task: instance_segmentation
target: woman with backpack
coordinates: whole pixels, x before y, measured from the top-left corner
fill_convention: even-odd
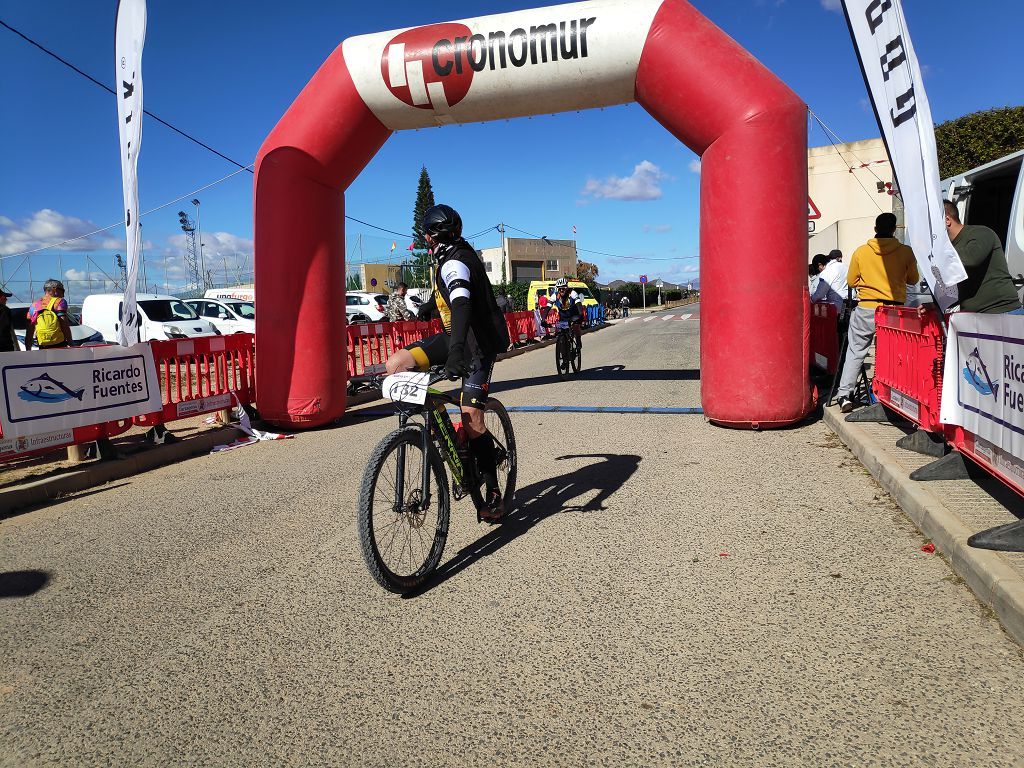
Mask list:
[[[44,285],[44,296],[33,303],[27,315],[29,323],[25,335],[25,350],[30,350],[34,340],[40,349],[47,349],[69,347],[72,336],[68,315],[68,304],[64,298],[65,290],[62,282],[50,278]]]

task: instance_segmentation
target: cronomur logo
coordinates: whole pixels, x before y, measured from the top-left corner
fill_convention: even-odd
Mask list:
[[[469,92],[475,72],[500,70],[589,58],[587,31],[597,20],[597,16],[579,19],[519,27],[510,31],[496,30],[475,34],[465,24],[443,23],[407,30],[394,37],[384,48],[381,60],[381,71],[385,84],[394,96],[410,106],[444,113],[464,99]]]
[[[982,395],[991,395],[994,399],[998,400],[999,381],[993,381],[977,347],[967,357],[966,365],[963,370],[963,377],[965,381]]]
[[[475,70],[460,59],[458,68],[450,54],[454,46],[453,40],[467,41],[472,34],[469,28],[462,24],[446,23],[406,30],[386,44],[381,61],[382,76],[391,93],[410,106],[444,112],[465,98],[472,83]],[[440,64],[445,47],[438,42],[448,42],[449,55],[445,56],[445,64]]]

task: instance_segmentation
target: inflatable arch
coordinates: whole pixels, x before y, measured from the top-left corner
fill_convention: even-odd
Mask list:
[[[677,138],[702,157],[700,206],[702,403],[708,419],[727,426],[769,428],[796,422],[809,411],[806,276],[806,108],[798,97],[762,65],[684,0],[592,0],[345,39],[323,64],[264,142],[256,161],[254,196],[260,412],[270,422],[289,427],[318,426],[340,417],[345,411],[347,375],[345,344],[338,298],[344,284],[344,192],[393,131],[602,107],[637,101]]]

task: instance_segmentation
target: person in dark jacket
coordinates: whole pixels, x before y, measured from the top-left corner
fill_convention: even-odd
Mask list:
[[[965,268],[968,278],[958,284],[960,311],[999,314],[1024,314],[1016,289],[1010,276],[1002,245],[997,234],[986,226],[961,224],[959,212],[955,204],[944,200],[945,224],[949,237]]]
[[[14,329],[11,310],[7,305],[7,299],[14,295],[4,290],[0,289],[0,352],[18,351],[20,348]]]
[[[446,205],[435,205],[423,213],[422,230],[436,264],[433,297],[421,306],[419,315],[439,312],[443,332],[413,343],[388,358],[386,368],[388,374],[415,369],[422,370],[443,364],[450,379],[462,378],[461,406],[463,427],[469,439],[469,446],[486,485],[484,505],[478,512],[483,520],[496,523],[504,514],[504,505],[497,478],[497,457],[493,438],[487,429],[484,417],[491,377],[497,355],[509,350],[510,340],[504,315],[499,309],[483,264],[477,253],[462,237],[462,222],[458,212]]]

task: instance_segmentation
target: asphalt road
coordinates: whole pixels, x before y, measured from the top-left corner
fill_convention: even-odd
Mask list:
[[[513,414],[520,452],[520,487],[511,519],[498,528],[478,525],[466,501],[456,504],[445,557],[430,590],[411,600],[381,592],[365,571],[358,549],[354,513],[359,477],[374,444],[393,426],[391,419],[352,413],[341,427],[184,462],[0,522],[0,570],[37,569],[49,582],[28,597],[0,600],[0,765],[354,765],[478,765],[1011,766],[1024,764],[1024,655],[938,556],[920,552],[924,540],[820,421],[776,432],[736,432],[709,426],[699,415]],[[698,313],[692,319],[625,323],[585,337],[583,376],[563,384],[555,377],[553,348],[536,351],[498,364],[493,392],[507,404],[699,406]]]

